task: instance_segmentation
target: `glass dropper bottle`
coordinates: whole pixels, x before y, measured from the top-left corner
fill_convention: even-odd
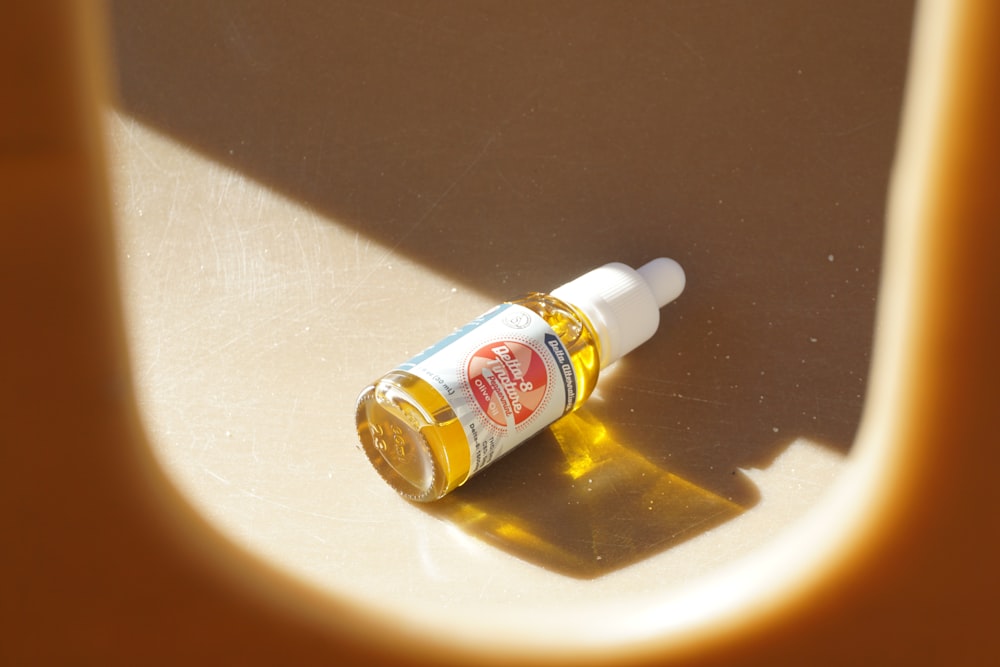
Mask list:
[[[356,423],[363,451],[384,480],[405,498],[417,501],[436,501],[562,416],[580,406],[593,391],[600,372],[653,336],[659,324],[659,309],[678,297],[685,287],[685,273],[674,259],[658,258],[635,270],[619,262],[603,265],[548,293],[534,293],[500,304],[386,374],[362,391],[357,402]]]

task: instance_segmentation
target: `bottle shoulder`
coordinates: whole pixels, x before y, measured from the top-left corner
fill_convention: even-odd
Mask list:
[[[571,304],[550,294],[533,292],[507,302],[528,308],[544,319],[567,347],[573,348],[583,344],[594,349],[598,356],[603,356],[605,343],[599,336],[597,329],[587,316],[580,310]]]

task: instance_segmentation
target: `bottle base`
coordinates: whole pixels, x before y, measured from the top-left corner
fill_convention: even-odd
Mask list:
[[[394,490],[407,499],[423,502],[439,499],[445,493],[446,481],[429,443],[421,432],[420,424],[413,424],[404,406],[384,391],[379,392],[374,385],[364,391],[358,399],[356,415],[357,430],[363,450],[377,472]]]

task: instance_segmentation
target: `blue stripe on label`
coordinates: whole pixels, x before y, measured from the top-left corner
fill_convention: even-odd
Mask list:
[[[576,379],[570,355],[561,341],[556,335],[547,333],[544,338],[545,347],[552,355],[559,370],[558,374],[565,386],[566,403],[564,410],[564,414],[571,410],[576,400]]]
[[[409,370],[482,325],[499,315],[512,304],[504,303],[486,312],[419,353],[407,361],[398,365],[399,370]]]

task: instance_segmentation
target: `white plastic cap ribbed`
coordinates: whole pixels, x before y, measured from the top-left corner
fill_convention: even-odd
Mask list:
[[[552,291],[551,295],[574,306],[584,313],[594,326],[600,342],[602,368],[608,366],[652,337],[659,325],[659,309],[679,296],[685,287],[685,272],[675,260],[659,257],[636,270],[622,263],[611,263],[595,269]]]

